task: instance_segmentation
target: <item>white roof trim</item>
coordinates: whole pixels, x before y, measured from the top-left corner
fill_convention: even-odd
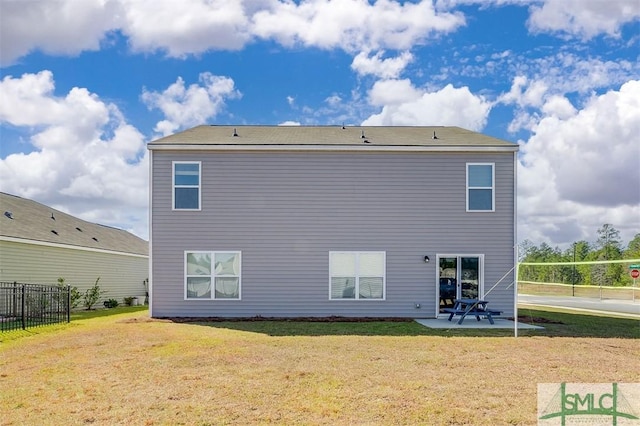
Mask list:
[[[291,145],[287,144],[277,145],[262,145],[218,144],[187,144],[153,145],[152,143],[147,145],[149,150],[177,151],[336,151],[340,152],[351,151],[380,152],[515,152],[519,150],[518,144],[503,146],[469,145],[470,146],[457,145],[453,146],[437,145],[428,146],[422,145],[415,146],[401,145],[396,146],[390,145],[377,146],[372,144],[354,145],[315,145],[307,144]]]
[[[20,238],[4,236],[0,236],[0,241],[4,241],[17,243],[30,244],[35,245],[69,249],[83,251],[102,253],[109,254],[132,257],[143,258],[148,259],[148,256],[140,254],[123,252],[86,247],[64,244],[49,242]]]

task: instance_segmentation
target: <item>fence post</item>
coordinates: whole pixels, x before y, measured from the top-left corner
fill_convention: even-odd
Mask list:
[[[22,324],[22,329],[25,330],[26,328],[26,319],[25,315],[26,307],[26,285],[22,283],[22,297],[21,304],[22,310],[21,314]]]
[[[67,289],[67,305],[66,303],[67,309],[67,320],[68,324],[70,322],[71,312],[71,288],[70,284],[68,284]]]
[[[13,300],[12,313],[11,311],[12,316],[16,316],[17,310],[17,299],[18,295],[17,290],[18,285],[16,281],[14,281],[13,286],[14,284],[13,295]]]

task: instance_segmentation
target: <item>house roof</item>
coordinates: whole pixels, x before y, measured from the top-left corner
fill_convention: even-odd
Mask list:
[[[402,126],[384,127],[379,126],[359,127],[329,126],[233,126],[201,125],[176,134],[161,138],[148,144],[149,150],[176,149],[196,150],[227,149],[289,150],[293,149],[306,150],[326,149],[331,150],[363,150],[367,151],[386,150],[469,151],[518,151],[517,144],[488,136],[483,134],[452,126]]]
[[[31,200],[0,192],[0,240],[26,240],[47,245],[54,245],[75,246],[80,248],[110,251],[141,255],[148,255],[148,242],[126,231],[119,229],[85,221],[47,206]]]

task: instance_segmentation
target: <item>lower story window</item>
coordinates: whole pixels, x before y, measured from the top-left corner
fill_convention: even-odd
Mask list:
[[[334,300],[345,299],[363,299],[384,300],[385,294],[386,252],[330,252],[330,299]]]
[[[237,251],[187,251],[185,255],[185,299],[240,299],[241,281],[241,253]]]

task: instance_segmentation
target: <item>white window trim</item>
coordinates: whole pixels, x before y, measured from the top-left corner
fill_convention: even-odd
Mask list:
[[[476,213],[480,213],[495,212],[495,163],[466,163],[466,179],[465,183],[466,189],[466,212]],[[490,210],[471,210],[469,207],[469,194],[471,189],[491,189],[492,193],[492,205]],[[492,174],[492,178],[491,187],[469,186],[469,166],[491,166]]]
[[[238,250],[219,250],[215,251],[205,250],[185,250],[183,260],[184,264],[184,301],[238,301],[242,300],[242,252]],[[238,254],[239,257],[238,292],[238,298],[216,298],[215,295],[215,255],[222,253],[231,253]],[[211,298],[189,298],[187,294],[187,284],[189,275],[187,273],[187,255],[191,253],[202,254],[210,254],[212,260],[211,271],[211,275],[198,275],[198,277],[209,277],[211,280]],[[192,277],[196,275],[191,275]]]
[[[202,211],[202,199],[201,195],[202,185],[202,161],[172,161],[172,211]],[[193,188],[193,185],[175,185],[175,168],[176,164],[198,164],[199,168],[198,183],[198,209],[180,208],[176,208],[175,201],[175,196],[176,188]]]
[[[378,302],[386,300],[386,251],[346,251],[343,250],[339,251],[329,251],[329,301],[355,301]],[[356,256],[355,298],[332,298],[331,286],[333,274],[331,266],[331,258],[333,254],[355,254]],[[372,299],[374,298],[360,298],[359,293],[359,283],[361,275],[359,273],[359,259],[361,254],[382,254],[383,258],[383,273],[382,277],[383,281],[382,286],[382,298]]]

